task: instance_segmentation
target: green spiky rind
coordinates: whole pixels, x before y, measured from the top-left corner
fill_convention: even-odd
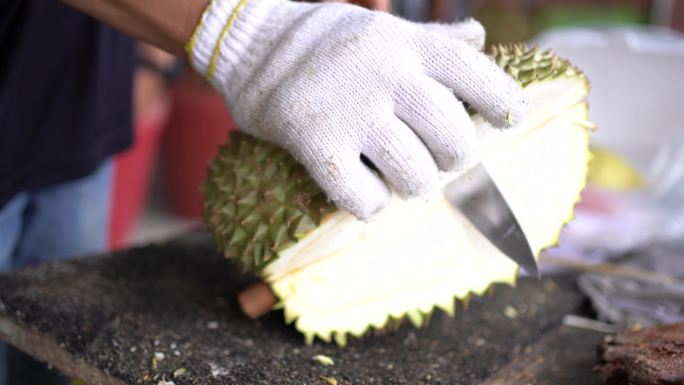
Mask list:
[[[561,77],[576,77],[582,75],[581,71],[571,65],[569,61],[559,58],[550,50],[543,51],[536,47],[529,48],[526,44],[519,43],[517,44],[501,44],[492,46],[490,53],[497,65],[502,68],[522,86],[525,87],[535,82],[555,79]]]
[[[204,220],[213,234],[218,247],[226,256],[237,259],[246,270],[257,272],[277,258],[278,252],[288,248],[319,225],[324,215],[337,210],[302,166],[284,149],[238,132],[233,132],[229,143],[219,148],[219,154],[210,161],[206,179],[202,186],[204,194]]]

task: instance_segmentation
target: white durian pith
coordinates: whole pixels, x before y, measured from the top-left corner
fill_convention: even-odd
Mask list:
[[[370,221],[361,221],[341,210],[324,215],[320,223],[290,246],[277,252],[277,258],[270,260],[258,273],[272,288],[279,300],[288,322],[294,321],[297,329],[310,341],[315,337],[344,344],[348,335],[361,336],[372,328],[383,330],[390,321],[407,318],[416,325],[422,325],[424,318],[437,307],[452,315],[455,299],[463,299],[472,294],[480,295],[495,283],[514,283],[518,273],[518,266],[487,241],[445,198],[439,189],[419,198],[407,199],[394,195],[388,205]],[[585,183],[589,158],[588,146],[592,125],[586,122],[588,82],[577,70],[567,67],[567,73],[561,71],[541,81],[526,81],[524,91],[530,111],[523,124],[513,129],[501,130],[492,128],[477,115],[472,117],[479,134],[479,155],[516,215],[537,257],[543,249],[557,243],[561,227],[571,219],[574,206]],[[441,181],[446,185],[460,173],[444,173]],[[525,51],[510,54],[521,56]]]

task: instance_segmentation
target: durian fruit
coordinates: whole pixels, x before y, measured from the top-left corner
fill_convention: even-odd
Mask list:
[[[348,336],[361,336],[373,330],[385,330],[405,319],[419,327],[436,308],[453,315],[455,299],[466,299],[472,294],[481,295],[494,283],[514,284],[518,273],[518,266],[487,241],[439,191],[417,198],[405,199],[395,194],[386,208],[369,221],[361,221],[332,205],[302,167],[283,148],[236,133],[231,140],[210,163],[208,177],[203,186],[205,194],[205,219],[221,251],[267,281],[278,298],[287,322],[293,322],[309,343],[317,338],[345,345]],[[529,105],[529,113],[523,124],[514,129],[501,130],[491,127],[477,114],[471,115],[479,136],[479,155],[515,213],[529,240],[535,254],[557,243],[560,229],[570,219],[585,182],[590,154],[588,148],[592,125],[586,121],[588,82],[581,72],[553,54],[521,45],[493,47],[493,59],[522,85]],[[442,174],[444,186],[459,173]]]

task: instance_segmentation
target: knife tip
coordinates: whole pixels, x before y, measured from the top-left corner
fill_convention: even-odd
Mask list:
[[[522,267],[530,277],[536,278],[538,280],[542,279],[541,278],[541,273],[536,265],[532,265],[534,266],[524,266]]]

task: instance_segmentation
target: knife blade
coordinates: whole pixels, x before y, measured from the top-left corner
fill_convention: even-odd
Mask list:
[[[539,272],[537,263],[526,236],[510,207],[482,163],[480,163],[446,185],[443,191],[447,200],[461,211],[464,215],[485,237],[505,255],[522,267],[528,274],[539,278]]]

